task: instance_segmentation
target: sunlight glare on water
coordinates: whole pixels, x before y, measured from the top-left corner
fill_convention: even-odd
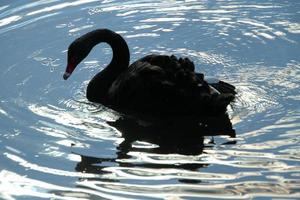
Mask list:
[[[297,199],[300,195],[299,137],[300,133],[299,84],[300,76],[299,43],[300,26],[299,19],[300,1],[253,1],[237,0],[227,1],[165,0],[161,1],[139,0],[130,1],[110,0],[62,1],[52,0],[27,1],[5,1],[0,2],[0,39],[1,43],[0,106],[0,199],[24,199],[41,198],[64,199],[267,199]],[[228,108],[229,118],[223,122],[231,132],[225,135],[216,125],[214,133],[200,133],[192,139],[193,128],[180,121],[182,131],[187,137],[177,139],[175,134],[168,137],[162,136],[164,130],[154,129],[151,137],[145,138],[143,127],[147,125],[142,120],[137,127],[129,120],[122,121],[119,113],[100,105],[87,102],[85,95],[86,87],[90,79],[110,62],[113,53],[107,44],[97,45],[68,81],[63,80],[68,45],[78,36],[98,28],[110,28],[125,37],[131,52],[131,62],[149,53],[156,53],[189,57],[196,64],[196,70],[208,76],[215,76],[236,86],[238,93],[236,101]],[[171,146],[176,139],[179,146]]]

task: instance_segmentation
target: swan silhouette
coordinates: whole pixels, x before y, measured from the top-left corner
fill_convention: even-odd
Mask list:
[[[94,76],[88,85],[86,95],[87,99],[92,102],[100,103],[115,110],[123,112],[130,112],[162,116],[167,115],[195,116],[212,115],[214,116],[223,114],[227,111],[227,106],[233,101],[236,94],[235,87],[228,83],[219,80],[212,82],[207,81],[202,73],[196,73],[193,62],[187,58],[178,58],[173,55],[158,55],[154,54],[148,55],[136,61],[129,65],[130,59],[129,49],[125,40],[118,34],[108,29],[98,29],[81,36],[71,43],[68,49],[68,57],[66,70],[63,76],[64,80],[68,79],[78,64],[85,58],[86,58],[94,46],[103,42],[107,43],[111,46],[113,55],[110,64],[100,72]]]

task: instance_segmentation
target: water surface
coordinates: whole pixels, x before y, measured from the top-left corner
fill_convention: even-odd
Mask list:
[[[159,1],[140,0],[128,1],[107,0],[65,1],[52,0],[26,1],[4,1],[0,3],[1,72],[0,77],[0,198],[11,199],[51,198],[58,199],[174,199],[297,199],[300,195],[299,139],[300,133],[299,85],[300,75],[299,45],[300,39],[300,3],[296,1],[247,1],[243,0],[223,1],[173,1],[169,0]],[[183,138],[163,135],[170,132],[157,127],[146,130],[128,120],[120,121],[118,113],[100,105],[90,104],[85,98],[86,85],[93,75],[103,68],[111,60],[111,49],[105,44],[97,46],[79,67],[68,81],[61,79],[65,68],[67,47],[77,37],[91,30],[104,27],[112,29],[124,36],[130,48],[132,61],[150,53],[162,53],[188,57],[194,61],[197,71],[226,80],[237,87],[238,97],[235,103],[228,108],[229,118],[223,120],[221,125],[213,122],[214,131],[202,127],[196,131],[182,120],[179,132],[187,135]],[[149,136],[152,132],[155,137]]]

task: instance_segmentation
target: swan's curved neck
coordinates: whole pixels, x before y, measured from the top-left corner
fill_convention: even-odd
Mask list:
[[[86,34],[86,36],[88,39],[88,45],[92,48],[98,44],[104,42],[110,45],[112,49],[113,55],[112,60],[110,64],[111,65],[110,67],[121,69],[123,68],[127,68],[129,64],[130,57],[129,53],[129,49],[125,40],[118,34],[110,30],[106,29],[100,29],[92,31]]]
[[[128,68],[130,59],[129,49],[127,44],[125,40],[118,34],[114,32],[107,29],[99,29],[86,34],[86,38],[88,38],[85,44],[89,45],[89,48],[92,48],[98,44],[104,42],[110,45],[112,49],[113,56],[111,61],[109,65],[95,76],[90,82],[87,89],[87,96],[88,100],[95,102],[104,103],[108,91],[111,85],[115,79],[119,76],[121,72]]]

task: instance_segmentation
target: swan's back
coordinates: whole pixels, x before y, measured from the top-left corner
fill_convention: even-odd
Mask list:
[[[234,98],[234,94],[229,92],[220,94],[212,93],[208,84],[203,78],[203,74],[196,74],[193,62],[188,59],[178,59],[174,56],[154,55],[148,55],[130,65],[112,84],[108,92],[108,101],[111,106],[120,110],[132,110],[149,114],[162,115],[196,115],[209,114],[214,115],[226,112],[226,107]]]

